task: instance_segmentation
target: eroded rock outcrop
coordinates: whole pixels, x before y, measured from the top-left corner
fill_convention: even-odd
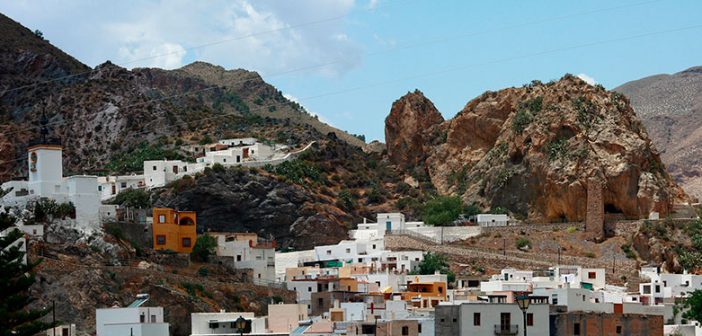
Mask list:
[[[429,148],[431,133],[427,132],[433,126],[442,123],[444,119],[431,101],[424,96],[419,90],[407,94],[394,102],[390,114],[385,121],[385,132],[388,156],[393,163],[402,166],[414,166],[426,160],[426,153]]]
[[[308,249],[321,244],[334,244],[348,237],[345,223],[352,221],[351,217],[346,213],[333,206],[329,200],[323,199],[295,184],[289,184],[273,177],[250,172],[246,169],[225,169],[221,171],[211,171],[195,179],[183,180],[176,185],[158,191],[156,206],[165,206],[196,211],[198,215],[198,229],[204,231],[241,232],[256,232],[260,237],[276,239],[281,247],[294,247],[298,249]]]
[[[683,199],[685,195],[669,176],[644,128],[624,96],[592,86],[573,76],[568,75],[558,81],[545,84],[537,83],[520,88],[510,88],[495,92],[488,92],[471,101],[452,119],[422,133],[421,129],[401,128],[386,123],[386,134],[393,134],[393,138],[388,140],[388,153],[393,142],[396,158],[410,157],[420,159],[425,156],[425,163],[433,184],[441,194],[460,194],[467,203],[476,203],[486,208],[500,206],[507,208],[515,214],[535,220],[558,221],[562,220],[579,221],[585,219],[588,178],[595,178],[603,183],[603,200],[606,213],[615,213],[627,218],[645,218],[652,210],[664,214],[669,212],[675,199]],[[424,146],[432,142],[440,144],[428,148],[417,145],[401,147],[394,139],[422,140]]]

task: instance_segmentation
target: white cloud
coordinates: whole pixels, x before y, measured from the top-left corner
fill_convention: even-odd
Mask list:
[[[370,0],[368,5],[368,9],[372,10],[376,9],[379,3],[379,0]]]
[[[215,0],[211,1],[163,0],[148,0],[135,4],[127,2],[104,2],[99,5],[87,0],[76,0],[66,5],[61,1],[31,2],[5,2],[0,5],[0,10],[33,29],[41,29],[47,38],[92,67],[108,60],[130,68],[149,66],[172,68],[182,66],[197,59],[230,68],[243,68],[261,72],[264,76],[302,68],[313,68],[305,71],[332,77],[340,76],[359,65],[363,52],[362,46],[347,35],[346,17],[355,6],[354,0],[310,0],[288,1],[266,0]],[[322,67],[314,66],[331,63]]]
[[[317,113],[311,111],[305,107],[305,108],[310,115],[315,116],[322,122],[328,125],[333,126],[331,122],[327,119],[321,115]],[[296,97],[292,95],[287,93],[283,93],[284,97],[289,100],[297,103],[304,106],[300,100]]]
[[[593,85],[597,84],[596,80],[592,77],[586,74],[582,73],[580,74],[578,74],[577,77],[581,79],[587,83],[591,85]]]

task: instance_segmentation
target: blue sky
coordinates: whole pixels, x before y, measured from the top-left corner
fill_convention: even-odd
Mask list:
[[[608,88],[649,75],[679,71],[701,64],[702,2],[693,0],[551,1],[542,0],[464,1],[397,0],[203,1],[168,0],[107,2],[68,0],[25,1],[0,1],[0,11],[32,29],[40,29],[51,42],[91,67],[108,60],[126,67],[149,66],[176,68],[196,60],[202,60],[229,68],[242,68],[258,71],[269,82],[336,127],[384,141],[384,121],[393,101],[409,91],[419,88],[431,99],[446,118],[452,117],[471,99],[485,91],[521,85],[535,79],[546,81],[559,78],[566,73],[583,74]]]

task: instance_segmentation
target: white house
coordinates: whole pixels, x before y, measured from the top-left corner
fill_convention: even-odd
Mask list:
[[[260,241],[255,233],[210,233],[217,241],[216,255],[222,257],[231,257],[234,268],[239,269],[253,269],[253,281],[265,284],[276,281],[275,254],[275,242]]]
[[[532,301],[527,310],[526,327],[523,314],[516,303],[507,303],[466,302],[455,304],[442,302],[435,309],[435,331],[437,335],[523,335],[525,326],[529,335],[549,335],[549,303]]]
[[[77,336],[76,324],[63,324],[50,329],[46,330],[46,336]]]
[[[164,312],[162,307],[145,307],[141,306],[148,300],[148,295],[144,294],[140,294],[135,301],[127,307],[121,308],[117,307],[98,309],[96,311],[96,336],[121,336],[125,335],[142,336],[169,336],[169,324],[163,321]]]
[[[482,227],[503,226],[509,226],[509,219],[508,215],[504,214],[479,214],[474,217],[477,224]]]
[[[246,322],[250,327],[250,331],[245,332],[245,334],[266,334],[266,317],[255,317],[254,313],[244,312],[228,312],[223,311],[216,313],[191,313],[191,336],[230,335],[238,335],[239,333],[235,323],[240,317],[246,320]]]
[[[131,174],[133,175],[109,176],[101,176],[97,177],[98,189],[102,201],[108,200],[115,197],[119,193],[128,189],[140,189],[146,187],[143,174]]]
[[[71,202],[76,208],[76,221],[79,226],[97,228],[100,223],[99,217],[100,197],[98,190],[96,176],[78,175],[63,177],[62,160],[62,146],[57,144],[39,144],[28,147],[28,181],[10,181],[2,184],[2,190],[11,190],[1,200],[2,205],[23,208],[31,201],[35,201],[41,198],[52,199],[59,203]]]

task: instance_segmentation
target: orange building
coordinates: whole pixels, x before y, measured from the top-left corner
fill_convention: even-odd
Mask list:
[[[152,227],[153,235],[153,246],[154,250],[171,250],[180,253],[190,253],[195,243],[197,237],[196,228],[196,213],[193,211],[178,211],[168,208],[153,208],[153,223]]]

